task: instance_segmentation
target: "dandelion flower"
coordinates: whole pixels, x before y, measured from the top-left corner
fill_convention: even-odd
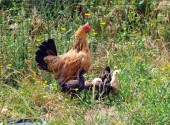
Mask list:
[[[106,22],[101,22],[100,25],[106,25]]]
[[[77,91],[80,89],[76,88],[74,89]]]
[[[91,16],[91,14],[89,13],[85,13],[85,16]]]
[[[46,81],[45,79],[44,84],[47,84],[47,80]]]
[[[96,35],[98,34],[95,32],[93,32],[94,37]]]
[[[43,86],[46,86],[48,84],[43,84]]]
[[[13,64],[8,64],[8,67],[11,67],[12,65]]]
[[[23,94],[25,92],[21,91],[20,90],[20,94]]]
[[[65,28],[61,28],[62,31],[65,31],[67,29]]]
[[[46,86],[47,84],[47,80],[45,80],[43,84],[43,86]]]
[[[66,99],[65,97],[65,101],[68,101],[67,97]]]
[[[117,125],[121,125],[122,124],[120,120],[119,122],[118,120]]]
[[[42,39],[38,38],[37,37],[36,42],[41,42],[41,40]]]

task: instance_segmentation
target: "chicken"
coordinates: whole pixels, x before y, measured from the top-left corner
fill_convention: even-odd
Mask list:
[[[40,45],[38,50],[37,50],[35,59],[39,68],[43,70],[45,70],[53,74],[55,78],[60,84],[67,81],[71,79],[75,79],[77,73],[80,68],[84,68],[86,72],[90,68],[91,64],[91,59],[90,52],[88,44],[88,40],[86,34],[90,32],[91,31],[91,27],[87,22],[86,24],[80,27],[75,33],[75,40],[74,45],[71,50],[66,53],[62,55],[57,55],[57,51],[53,40],[51,39],[50,38],[47,42],[43,42],[42,45]]]
[[[96,88],[99,92],[100,95],[100,91],[103,83],[102,84],[102,79],[100,78],[94,78],[92,82],[93,88],[93,98],[94,100],[94,95]]]
[[[64,83],[61,85],[62,89],[61,91],[66,92],[75,93],[80,92],[84,89],[85,85],[85,81],[83,75],[85,73],[85,69],[84,68],[80,68],[77,75],[78,79],[76,80],[69,80],[68,82]]]
[[[93,86],[99,86],[103,84],[101,78],[94,78],[92,81]]]
[[[107,90],[109,85],[112,78],[111,79],[110,68],[111,67],[107,66],[105,68],[105,72],[101,78],[103,83],[102,87],[101,88],[100,92],[102,92],[101,95],[104,95],[105,94]]]
[[[94,78],[93,80],[89,80],[85,81],[85,89],[89,89],[89,90],[95,87],[96,88],[99,89],[99,85],[100,86],[103,84],[101,78]],[[95,90],[96,90],[97,89],[95,89]]]
[[[104,95],[105,94],[109,96],[109,95],[111,92],[113,96],[115,94],[113,93],[120,91],[120,85],[118,80],[118,76],[120,73],[120,71],[119,70],[115,70],[113,74],[112,79],[110,83],[110,85],[107,85],[105,91]]]
[[[115,88],[117,90],[115,91],[120,91],[120,85],[118,80],[118,76],[120,73],[120,71],[119,70],[115,70],[113,74],[111,82],[110,81],[110,86]]]
[[[120,85],[118,79],[118,74],[120,74],[120,71],[119,70],[115,70],[111,79],[110,84],[108,84],[104,85],[102,92],[101,96],[102,94],[102,96],[107,95],[110,101],[110,97],[109,95],[111,92],[113,96],[115,92],[120,91]]]
[[[105,67],[105,72],[101,78],[104,85],[109,84],[111,80],[110,67],[108,66]]]

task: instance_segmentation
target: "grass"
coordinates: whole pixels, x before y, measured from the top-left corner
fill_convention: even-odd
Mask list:
[[[32,118],[44,118],[47,124],[138,124],[170,124],[170,76],[169,78],[170,71],[169,44],[170,40],[169,12],[169,6],[159,6],[160,2],[152,0],[149,2],[144,1],[138,2],[135,1],[127,2],[123,0],[105,1],[99,1],[69,2],[71,1],[56,2],[44,1],[40,2],[8,1],[0,1],[0,26],[1,42],[0,46],[1,50],[0,63],[1,74],[0,81],[0,121],[4,123],[13,119]],[[52,77],[48,73],[38,70],[34,59],[36,50],[43,40],[50,38],[54,38],[59,54],[67,52],[73,44],[74,38],[74,33],[78,27],[88,21],[92,24],[93,30],[88,36],[90,49],[93,62],[91,68],[85,76],[86,79],[92,79],[100,76],[105,65],[109,65],[113,71],[117,69],[121,69],[121,75],[118,77],[121,84],[121,92],[116,94],[111,103],[107,98],[103,98],[99,104],[91,99],[91,92],[83,92],[72,100],[69,95],[60,92],[60,87]],[[46,84],[52,84],[51,90],[44,90]],[[81,14],[78,13],[81,9]]]

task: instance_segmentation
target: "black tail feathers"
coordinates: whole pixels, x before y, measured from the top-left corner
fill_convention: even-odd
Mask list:
[[[47,65],[44,60],[44,56],[45,57],[49,55],[52,55],[57,56],[57,52],[55,44],[53,39],[48,39],[47,43],[45,40],[42,44],[41,44],[36,52],[36,54],[35,59],[39,68],[43,70],[47,70]]]

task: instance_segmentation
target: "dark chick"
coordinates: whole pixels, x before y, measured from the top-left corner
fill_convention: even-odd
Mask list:
[[[109,84],[111,80],[110,67],[108,66],[105,67],[105,72],[101,78],[104,85]]]
[[[118,76],[120,73],[120,71],[119,70],[115,70],[112,77],[112,80],[111,80],[109,85],[105,85],[105,88],[103,94],[108,96],[109,97],[110,92],[112,95],[116,94],[114,93],[120,91],[120,86],[118,78]]]
[[[85,69],[84,68],[80,68],[78,72],[77,77],[79,79],[75,80],[70,80],[66,82],[61,85],[62,89],[61,91],[63,92],[76,93],[80,92],[84,89],[85,85],[85,82],[83,74],[85,73]]]
[[[103,83],[99,91],[101,92],[99,93],[103,93],[100,95],[105,95],[108,88],[107,86],[109,86],[110,82],[112,79],[110,72],[111,72],[110,69],[109,65],[108,67],[107,65],[105,68],[105,71],[102,77],[101,78]]]

